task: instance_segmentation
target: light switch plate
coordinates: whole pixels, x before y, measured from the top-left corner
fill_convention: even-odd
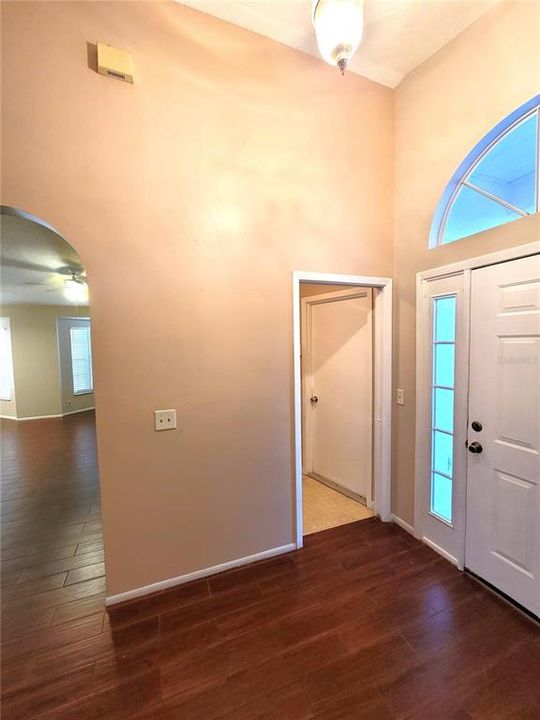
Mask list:
[[[176,429],[176,409],[169,409],[167,410],[154,410],[155,424],[155,430],[159,431]]]
[[[402,389],[397,388],[399,389],[396,389],[396,401],[398,405],[404,406],[405,404],[405,391]]]

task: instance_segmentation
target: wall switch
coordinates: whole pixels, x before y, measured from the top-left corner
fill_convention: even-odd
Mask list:
[[[404,406],[405,404],[405,393],[404,389],[399,389],[399,387],[396,391],[396,401],[398,405]]]
[[[169,430],[176,429],[176,409],[170,409],[166,410],[154,410],[155,424],[155,431]]]

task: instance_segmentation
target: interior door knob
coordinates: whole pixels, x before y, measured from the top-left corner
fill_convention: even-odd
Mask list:
[[[470,453],[475,454],[479,454],[483,452],[483,447],[479,442],[475,441],[468,445],[468,449]]]
[[[311,403],[315,403],[314,404],[318,403],[318,397],[314,395],[310,398]]]

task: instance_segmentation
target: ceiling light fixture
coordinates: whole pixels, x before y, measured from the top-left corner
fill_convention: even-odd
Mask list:
[[[88,287],[85,282],[72,278],[64,281],[64,295],[69,301],[75,304],[88,304]]]
[[[328,63],[339,68],[342,75],[360,44],[363,32],[363,0],[314,0],[313,4],[312,17],[319,51],[323,59]]]

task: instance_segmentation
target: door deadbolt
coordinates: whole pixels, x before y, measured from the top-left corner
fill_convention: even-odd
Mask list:
[[[318,403],[318,397],[314,395],[315,396],[311,396],[310,401],[310,402],[314,404]]]
[[[481,422],[474,420],[471,424],[472,429],[477,432],[478,432],[482,431],[483,427]]]

